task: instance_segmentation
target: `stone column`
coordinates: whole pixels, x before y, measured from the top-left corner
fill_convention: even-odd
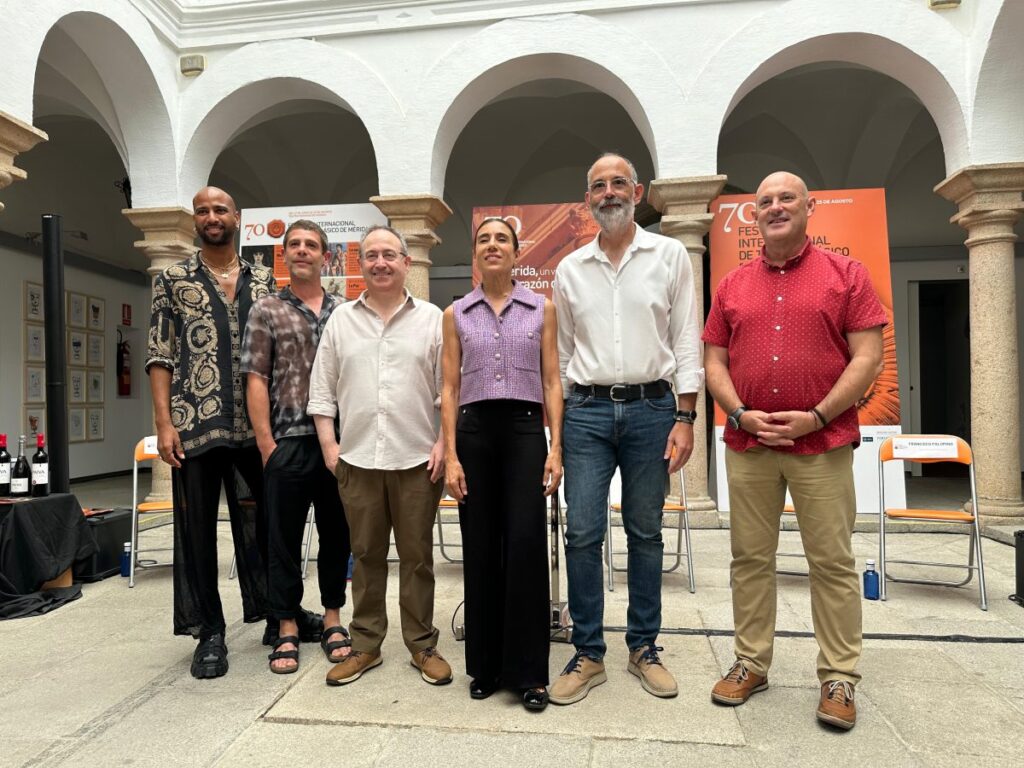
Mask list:
[[[47,141],[48,137],[46,133],[35,128],[0,110],[0,190],[16,181],[24,180],[27,176],[26,172],[14,165],[15,157],[19,154],[28,151],[41,141]],[[4,210],[4,205],[0,202],[0,212]]]
[[[441,242],[435,231],[453,212],[440,198],[427,194],[415,195],[399,195],[377,196],[369,198],[388,218],[391,225],[405,237],[408,244],[412,263],[407,282],[407,288],[414,297],[429,301],[429,270],[432,263],[429,257],[430,249]]]
[[[708,211],[709,204],[721,191],[728,178],[723,175],[655,180],[651,183],[648,197],[650,204],[662,213],[661,234],[678,239],[687,248],[691,261],[700,325],[703,330],[704,312],[704,237],[709,231],[713,217]],[[702,388],[698,393],[696,409],[699,418],[694,430],[694,451],[684,470],[687,488],[687,503],[693,525],[700,527],[718,527],[717,506],[708,493],[708,436],[714,433],[705,416],[706,389]],[[680,493],[673,477],[673,493]]]
[[[191,211],[178,207],[122,209],[122,213],[135,226],[143,232],[143,239],[134,243],[135,247],[144,253],[151,262],[147,270],[152,280],[168,266],[191,256],[197,250],[194,244],[195,230]],[[171,498],[171,468],[161,460],[153,461],[151,494],[146,500],[165,500]]]
[[[1020,385],[1018,374],[1017,314],[1014,263],[1015,224],[1024,210],[1024,163],[966,166],[935,186],[936,193],[958,205],[959,211],[950,220],[967,230],[966,246],[969,252],[969,285],[971,392],[971,443],[975,455],[978,499],[982,519],[986,522],[1007,524],[1024,517],[1024,505],[1022,501],[1019,423],[1020,413]]]

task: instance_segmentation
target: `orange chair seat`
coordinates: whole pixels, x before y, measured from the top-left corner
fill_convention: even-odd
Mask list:
[[[172,503],[167,501],[154,501],[150,502],[143,502],[139,504],[137,508],[140,513],[151,512],[169,512],[173,511]]]
[[[795,508],[791,505],[785,505],[783,509],[783,513],[788,514],[795,514]]]
[[[444,508],[458,508],[458,502],[454,499],[446,498],[442,498],[439,503],[439,507]]]
[[[962,510],[903,509],[892,509],[886,508],[885,513],[888,518],[909,519],[916,519],[968,523],[973,522],[974,516]]]
[[[663,511],[678,512],[686,511],[686,506],[668,502],[663,505]],[[621,512],[621,503],[614,503],[611,506],[612,511]]]

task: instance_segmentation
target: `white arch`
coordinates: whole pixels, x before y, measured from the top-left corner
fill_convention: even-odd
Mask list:
[[[971,111],[972,117],[970,164],[1009,162],[1021,162],[1024,158],[1024,44],[1020,37],[1024,30],[1024,3],[1005,1],[996,19],[982,58]]]
[[[101,85],[88,82],[88,73],[62,72],[70,82],[80,75],[85,79],[80,88],[86,99],[103,91],[106,97],[97,97],[94,116],[104,116],[98,121],[114,142],[133,181],[134,206],[166,203],[174,189],[174,133],[170,115],[177,97],[172,69],[166,65],[165,49],[142,14],[125,0],[56,0],[33,5],[31,13],[10,14],[5,18],[7,39],[16,43],[0,49],[0,102],[5,110],[31,123],[36,69],[45,38],[59,21],[61,33],[70,37],[87,58]]]
[[[445,173],[452,147],[469,120],[493,98],[518,85],[535,80],[557,78],[582,82],[612,97],[626,110],[648,147],[656,172],[663,146],[672,142],[679,130],[672,117],[678,113],[672,107],[682,102],[682,92],[659,55],[641,39],[630,36],[621,28],[583,15],[567,15],[505,20],[484,29],[453,46],[427,73],[424,81],[430,85],[420,90],[409,112],[409,124],[416,127],[400,150],[407,159],[402,178],[388,178],[389,191],[428,190],[439,196],[443,191]],[[610,50],[629,50],[629,55],[616,57],[614,73],[596,59]],[[381,190],[385,194],[385,179],[382,173]]]
[[[404,121],[400,106],[380,76],[358,57],[330,46],[307,40],[284,40],[244,46],[219,60],[198,79],[182,99],[182,158],[178,180],[178,199],[181,205],[189,205],[193,193],[205,183],[216,158],[241,127],[260,112],[282,102],[298,99],[313,99],[337,105],[359,117],[367,130],[376,155],[380,177],[381,148],[390,146],[395,133],[400,131]]]
[[[922,102],[936,124],[942,140],[947,170],[956,170],[965,162],[969,151],[967,123],[963,105],[967,103],[966,79],[962,68],[965,40],[954,28],[925,7],[889,3],[884,0],[863,0],[832,9],[823,15],[818,0],[792,0],[783,8],[772,8],[737,31],[720,49],[699,75],[687,99],[686,111],[694,117],[693,128],[702,135],[692,137],[686,154],[670,159],[677,164],[672,170],[679,176],[712,173],[716,170],[718,134],[729,113],[750,91],[780,73],[808,63],[839,61],[861,65],[887,75],[906,85]],[[779,17],[787,20],[786,26],[779,25]],[[809,108],[807,118],[813,121],[813,113]]]

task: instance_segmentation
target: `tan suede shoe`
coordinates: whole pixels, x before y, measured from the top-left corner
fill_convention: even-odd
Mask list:
[[[382,657],[379,651],[371,653],[354,650],[339,663],[334,665],[327,674],[326,684],[332,686],[344,685],[355,681],[366,671],[380,665],[382,661]]]
[[[658,655],[663,648],[649,645],[631,652],[628,663],[627,670],[639,678],[643,689],[655,696],[662,698],[672,698],[678,694],[678,688],[674,677],[664,666]]]
[[[736,706],[744,703],[753,694],[768,688],[767,677],[754,674],[748,671],[741,660],[737,660],[723,678],[718,681],[713,688],[711,695],[712,700],[718,703],[731,706]]]
[[[410,664],[420,671],[422,679],[431,685],[443,685],[452,682],[452,668],[435,647],[429,647],[412,655]]]
[[[836,680],[830,680],[822,684],[819,705],[816,714],[818,719],[833,726],[846,730],[852,729],[856,722],[856,710],[854,700],[854,686],[846,681]]]
[[[603,662],[594,660],[582,653],[577,652],[551,687],[549,691],[549,702],[556,704],[565,705],[577,702],[586,697],[591,688],[604,683],[607,679]]]

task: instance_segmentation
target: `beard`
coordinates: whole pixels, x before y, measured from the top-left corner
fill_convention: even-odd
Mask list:
[[[197,234],[203,244],[211,246],[221,246],[233,242],[234,236],[236,231],[234,227],[228,225],[224,225],[220,234],[215,236],[207,233],[205,228],[199,230]]]
[[[599,207],[603,201],[591,206],[592,215],[602,230],[613,232],[620,231],[632,224],[634,219],[635,205],[632,198],[621,202],[620,206],[616,208],[608,208],[603,210]]]

